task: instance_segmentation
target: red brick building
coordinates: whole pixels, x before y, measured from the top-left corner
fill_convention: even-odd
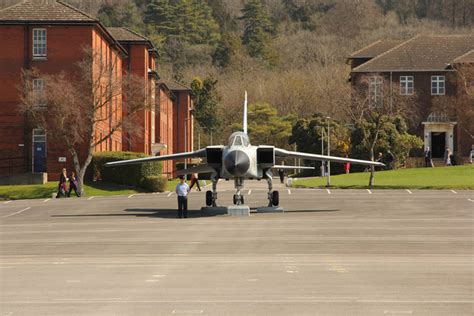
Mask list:
[[[160,83],[156,67],[157,54],[151,42],[144,37],[130,30],[122,28],[106,28],[96,19],[60,1],[50,0],[27,0],[0,11],[0,39],[3,45],[0,55],[0,141],[0,176],[15,173],[26,173],[47,172],[50,179],[55,179],[63,166],[72,169],[72,158],[62,146],[48,142],[46,132],[31,125],[30,120],[18,111],[20,101],[23,70],[37,69],[40,76],[32,81],[33,88],[42,89],[41,74],[57,74],[63,71],[69,76],[74,77],[75,65],[84,58],[82,47],[91,47],[95,52],[100,52],[105,60],[113,61],[115,69],[114,73],[118,78],[127,72],[143,77],[146,83],[143,88],[147,91],[152,104],[159,107],[143,111],[132,117],[139,133],[132,133],[126,130],[115,132],[109,141],[105,141],[95,148],[96,151],[117,151],[126,150],[151,154],[157,153],[164,154],[182,151],[192,147],[192,104],[189,90],[181,86],[176,92]],[[118,95],[110,105],[110,110],[122,114],[122,96]],[[99,124],[96,138],[108,132],[109,126],[106,122]],[[188,145],[184,146],[184,132],[174,130],[175,126],[183,129],[186,123]],[[172,176],[173,165],[165,165],[166,172]],[[168,139],[165,150],[160,141],[161,137]],[[166,111],[167,119],[162,111]]]
[[[115,27],[106,28],[128,53],[123,62],[123,73],[129,73],[140,77],[144,79],[145,85],[144,89],[148,91],[147,96],[152,99],[147,101],[155,104],[155,90],[158,78],[156,70],[156,61],[158,54],[150,40],[127,28]],[[122,134],[122,151],[142,152],[148,154],[152,154],[152,144],[155,143],[155,108],[140,111],[140,113],[134,114],[133,122],[138,131],[124,131]],[[122,114],[127,116],[127,113]]]
[[[184,86],[176,82],[165,82],[161,81],[157,90],[158,108],[156,121],[160,122],[160,127],[157,131],[156,137],[160,145],[159,155],[165,155],[177,152],[194,151],[193,122],[193,105],[191,97],[191,89]],[[163,173],[170,177],[175,177],[176,161],[163,162]]]
[[[430,147],[434,158],[442,158],[446,147],[459,156],[466,156],[474,142],[472,131],[473,126],[463,126],[464,120],[433,108],[434,102],[456,102],[456,98],[465,93],[464,86],[456,65],[467,65],[474,66],[474,34],[464,35],[421,35],[405,41],[394,41],[388,40],[378,41],[351,54],[348,59],[351,66],[350,82],[357,93],[368,93],[370,102],[376,105],[377,99],[383,100],[383,94],[397,93],[408,96],[415,95],[422,114],[422,119],[419,123],[418,132],[420,136],[424,138],[425,147]],[[446,109],[453,104],[446,104]]]

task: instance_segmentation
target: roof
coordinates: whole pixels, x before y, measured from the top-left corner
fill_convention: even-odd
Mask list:
[[[164,82],[168,88],[172,91],[191,91],[191,88],[181,84],[175,81],[171,81],[167,82]]]
[[[97,20],[85,13],[63,2],[54,0],[25,0],[12,6],[0,10],[0,23],[23,22],[41,22],[56,23],[73,22],[92,23],[97,22]]]
[[[349,59],[356,58],[373,58],[400,44],[404,41],[401,40],[379,40],[353,53],[349,56]]]
[[[107,29],[112,35],[115,39],[119,41],[132,42],[147,42],[150,40],[145,37],[127,28],[123,27],[107,27]]]
[[[110,43],[126,56],[127,52],[98,20],[78,9],[73,7],[68,4],[58,0],[24,0],[9,7],[0,10],[0,24],[9,24],[42,23],[62,25],[65,24],[79,24],[96,25],[105,36]]]
[[[474,65],[474,49],[465,54],[458,57],[452,61],[452,64],[460,64],[473,63]]]
[[[461,56],[474,49],[474,34],[467,34],[465,35],[419,35],[396,46],[381,54],[367,62],[353,69],[352,72],[378,72],[401,71],[446,71],[448,66],[452,61]]]

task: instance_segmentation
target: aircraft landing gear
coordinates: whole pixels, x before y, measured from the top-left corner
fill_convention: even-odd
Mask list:
[[[268,170],[267,170],[265,174],[267,179],[268,189],[268,197],[269,203],[268,207],[278,206],[279,204],[279,192],[277,191],[273,191],[272,180],[273,175],[270,169]]]
[[[217,207],[216,201],[217,199],[217,185],[219,178],[218,180],[217,172],[213,172],[211,176],[212,186],[212,191],[207,191],[206,194],[206,205],[208,206]]]
[[[233,197],[234,206],[235,205],[240,205],[244,204],[244,198],[242,194],[241,195],[241,190],[243,187],[243,182],[242,178],[236,178],[234,184],[235,182],[236,193]]]

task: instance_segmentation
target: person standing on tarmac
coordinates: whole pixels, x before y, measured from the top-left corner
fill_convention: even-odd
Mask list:
[[[176,195],[177,193],[178,205],[178,213],[177,218],[187,218],[188,204],[188,199],[187,197],[190,190],[189,186],[186,182],[184,176],[179,177],[180,181],[175,188]]]
[[[199,182],[199,178],[197,173],[193,173],[191,177],[191,180],[190,191],[196,183],[197,187],[197,190],[200,191],[201,191],[200,185]]]

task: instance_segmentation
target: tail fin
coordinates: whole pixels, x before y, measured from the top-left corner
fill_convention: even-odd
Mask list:
[[[247,91],[245,91],[244,109],[243,118],[243,131],[246,135],[247,133],[247,114],[248,110],[247,108],[248,104],[247,95]]]

